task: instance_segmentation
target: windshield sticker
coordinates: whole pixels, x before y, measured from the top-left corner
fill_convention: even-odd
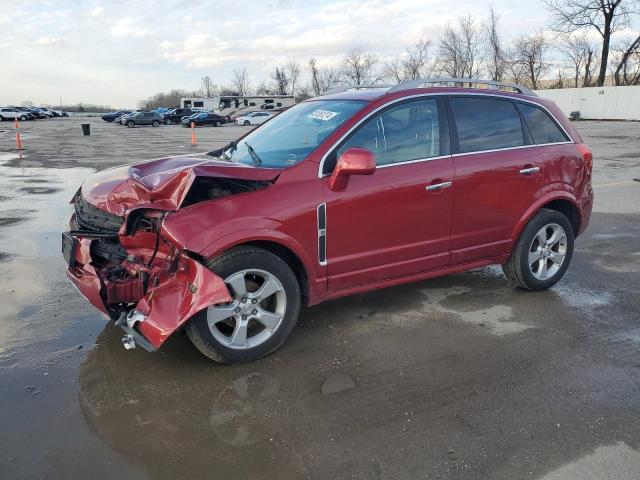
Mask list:
[[[326,121],[327,121],[338,115],[338,112],[335,112],[323,110],[316,110],[314,111],[308,115],[308,118],[321,120]]]

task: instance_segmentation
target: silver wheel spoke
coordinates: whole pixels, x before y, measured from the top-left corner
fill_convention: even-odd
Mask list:
[[[246,286],[246,282],[244,272],[239,272],[231,276],[226,279],[226,283],[230,285],[236,297],[241,297],[247,294]]]
[[[255,317],[255,319],[265,326],[264,327],[270,331],[273,331],[278,325],[283,317],[283,315],[266,311],[263,309],[259,308],[258,313]]]
[[[237,347],[243,347],[246,345],[247,335],[247,321],[236,320],[236,324],[230,340],[230,345]]]
[[[553,262],[553,263],[557,265],[561,265],[565,257],[565,255],[561,253],[555,252],[551,252],[550,256],[549,257]]]
[[[529,265],[532,265],[537,261],[541,259],[541,253],[540,248],[539,248],[534,251],[529,253],[528,259],[529,261]]]
[[[227,319],[231,317],[234,313],[234,305],[218,305],[207,308],[207,320],[210,326],[214,325],[219,322]]]
[[[547,261],[543,259],[539,262],[538,271],[538,278],[545,278],[547,274]]]
[[[554,245],[560,240],[563,235],[563,234],[559,228],[554,228],[551,236],[547,241],[546,243],[550,246]]]
[[[547,238],[546,227],[545,227],[538,231],[539,232],[535,235],[538,240],[538,247],[540,248],[545,245],[546,241],[547,243]]]
[[[255,298],[261,301],[269,297],[278,291],[282,288],[278,282],[273,278],[271,277],[266,279],[261,287],[255,292],[250,297]]]

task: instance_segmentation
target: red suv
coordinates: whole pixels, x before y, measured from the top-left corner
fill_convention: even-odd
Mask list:
[[[527,290],[543,290],[558,282],[570,264],[575,239],[588,225],[593,199],[591,182],[592,156],[575,129],[552,102],[542,99],[523,87],[467,79],[461,89],[420,79],[390,88],[349,89],[314,98],[294,106],[224,148],[205,155],[165,158],[101,171],[84,183],[73,199],[75,208],[70,231],[63,234],[63,254],[68,264],[67,275],[85,297],[125,330],[124,347],[154,350],[176,331],[184,329],[200,352],[217,361],[231,363],[255,360],[279,348],[294,326],[301,306],[356,293],[499,263],[511,283]]]

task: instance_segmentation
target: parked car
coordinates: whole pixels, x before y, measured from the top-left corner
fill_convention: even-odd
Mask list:
[[[34,120],[39,118],[39,116],[35,113],[28,107],[12,107],[15,108],[21,112],[25,113],[27,116],[27,120]]]
[[[218,127],[222,125],[227,122],[226,118],[220,115],[213,113],[199,113],[192,116],[184,118],[181,123],[185,127],[190,127],[192,122],[197,126],[209,125]]]
[[[161,115],[155,112],[138,112],[133,114],[125,116],[121,123],[131,128],[137,125],[150,125],[154,127],[158,127],[162,123],[163,119]]]
[[[258,125],[263,123],[270,119],[273,115],[272,113],[264,112],[251,112],[236,118],[236,124],[245,126],[252,125]]]
[[[125,115],[132,113],[131,111],[125,110],[120,110],[122,111],[118,111],[106,114],[101,117],[105,122],[112,122],[122,116]]]
[[[390,88],[350,89],[301,102],[244,136],[207,156],[168,158],[104,170],[85,183],[75,195],[71,231],[63,235],[63,254],[68,264],[67,275],[85,297],[125,331],[124,346],[157,350],[173,332],[184,330],[198,350],[213,360],[232,364],[258,359],[276,350],[293,329],[301,307],[347,295],[499,263],[511,284],[525,290],[546,290],[562,278],[572,258],[575,238],[587,228],[592,208],[592,154],[570,122],[553,102],[538,97],[525,87],[478,80],[464,81],[493,88],[434,87],[428,80],[414,80]]]
[[[17,117],[21,121],[25,121],[33,117],[27,112],[22,111],[15,107],[2,107],[0,110],[0,121],[9,120],[15,120]]]
[[[164,115],[164,120],[163,118],[164,123],[168,125],[173,124],[180,124],[183,118],[193,115],[195,113],[192,109],[186,108],[177,108]]]
[[[44,112],[38,109],[30,107],[28,107],[29,112],[33,115],[35,119],[44,119],[49,118],[48,115]]]

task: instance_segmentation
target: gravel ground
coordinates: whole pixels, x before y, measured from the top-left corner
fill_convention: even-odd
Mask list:
[[[94,171],[130,161],[218,148],[247,130],[243,127],[197,128],[199,146],[190,147],[190,130],[176,126],[127,128],[91,120],[92,136],[82,137],[79,119],[55,119],[22,124],[25,155],[16,158],[12,124],[0,124],[0,459],[0,478],[116,478],[365,479],[640,479],[640,185],[640,123],[580,122],[577,126],[594,151],[596,204],[590,228],[577,242],[573,263],[564,279],[548,292],[526,293],[509,288],[498,268],[489,268],[350,297],[305,309],[292,336],[278,352],[257,363],[228,367],[213,364],[196,352],[185,337],[173,337],[159,353],[122,349],[120,332],[83,300],[65,279],[58,238],[70,214],[68,202],[80,182]]]

